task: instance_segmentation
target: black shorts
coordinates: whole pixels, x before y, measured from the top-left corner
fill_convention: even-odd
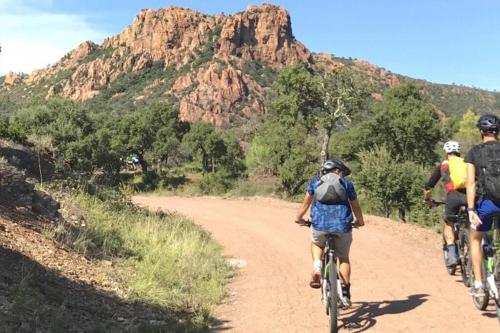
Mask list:
[[[448,221],[447,216],[454,215],[456,216],[459,212],[460,207],[467,204],[466,197],[465,193],[454,191],[456,192],[449,192],[447,193],[445,210],[444,215],[445,222],[446,221]],[[454,221],[450,221],[448,222],[452,222]]]

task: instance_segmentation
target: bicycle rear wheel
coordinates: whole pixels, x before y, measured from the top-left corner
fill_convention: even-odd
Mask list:
[[[458,248],[460,260],[461,274],[463,283],[467,287],[471,287],[471,275],[470,248],[469,231],[465,230],[460,233],[459,240]]]
[[[337,272],[337,268],[336,263],[331,254],[329,262],[329,294],[328,301],[329,305],[330,327],[330,333],[338,333],[338,303]]]

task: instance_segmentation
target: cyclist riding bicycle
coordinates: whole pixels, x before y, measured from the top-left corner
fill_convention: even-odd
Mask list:
[[[485,296],[484,287],[482,281],[482,273],[483,253],[481,243],[484,233],[490,230],[492,225],[492,214],[500,213],[500,142],[498,142],[498,135],[500,128],[500,119],[495,115],[487,114],[480,117],[477,126],[480,131],[482,139],[482,143],[473,147],[469,152],[465,158],[468,168],[467,193],[467,203],[469,218],[471,223],[470,242],[470,250],[474,279],[470,292],[474,297],[481,297]]]
[[[444,218],[443,234],[447,245],[448,254],[446,266],[453,267],[457,264],[457,252],[455,244],[455,236],[453,228],[453,221],[449,220],[449,216],[457,215],[461,206],[466,205],[465,185],[466,181],[467,171],[465,163],[460,157],[460,153],[461,147],[459,143],[455,141],[449,141],[444,144],[443,148],[448,157],[434,169],[430,177],[425,185],[424,196],[424,202],[428,205],[432,205],[431,196],[432,190],[441,178],[442,179],[446,193],[447,191]],[[455,173],[452,176],[452,171]]]
[[[356,218],[354,226],[359,227],[364,225],[363,215],[352,182],[346,178],[351,172],[341,161],[333,159],[325,161],[321,168],[321,176],[315,177],[310,183],[307,189],[302,206],[297,214],[295,222],[300,224],[305,222],[303,217],[311,205],[311,229],[312,235],[311,250],[313,261],[313,270],[309,284],[313,288],[321,288],[322,255],[326,242],[326,234],[334,234],[334,250],[340,262],[339,271],[343,285],[342,290],[343,296],[350,304],[350,280],[351,270],[349,258],[349,253],[352,240],[353,214]]]

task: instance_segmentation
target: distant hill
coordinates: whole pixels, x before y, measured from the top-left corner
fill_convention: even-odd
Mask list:
[[[398,84],[402,80],[411,79],[393,73],[361,60],[340,59],[327,54],[313,54],[293,36],[290,16],[285,9],[269,4],[258,6],[249,6],[246,11],[230,15],[209,16],[189,9],[174,7],[157,10],[142,10],[123,32],[107,39],[100,45],[88,41],[81,44],[51,67],[35,71],[29,75],[9,74],[0,79],[0,112],[8,112],[36,98],[41,100],[57,96],[83,102],[98,111],[119,113],[128,112],[161,101],[168,100],[179,104],[180,116],[183,120],[194,121],[201,119],[221,127],[235,126],[264,113],[272,84],[282,66],[297,64],[304,64],[313,71],[323,70],[334,71],[342,66],[348,66],[367,75],[373,86],[373,97],[380,99],[384,88]],[[421,81],[425,86],[434,105],[448,116],[461,114],[470,108],[500,113],[500,94],[478,89],[452,85],[444,85]]]
[[[452,116],[461,115],[470,109],[480,113],[493,113],[500,114],[500,92],[494,92],[482,89],[453,84],[439,84],[430,82],[425,80],[415,79],[410,77],[392,73],[391,72],[362,60],[358,60],[333,57],[334,61],[338,61],[347,66],[365,72],[371,77],[375,90],[382,90],[389,85],[393,85],[406,80],[416,81],[425,86],[428,95],[433,104],[447,116]]]

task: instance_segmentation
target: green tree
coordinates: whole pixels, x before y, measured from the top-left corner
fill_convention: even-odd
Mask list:
[[[273,87],[273,91],[275,95],[271,102],[270,109],[270,114],[286,126],[292,126],[298,122],[303,123],[309,130],[315,127],[315,114],[322,104],[321,86],[318,78],[306,70],[303,66],[298,65],[284,68],[280,73]]]
[[[178,112],[168,106],[162,104],[158,104],[126,115],[118,121],[112,117],[108,119],[108,129],[113,132],[113,149],[122,156],[127,156],[134,153],[139,159],[143,173],[147,173],[148,165],[145,159],[145,154],[149,152],[155,158],[160,159],[162,163],[166,163],[169,157],[173,156],[178,153],[179,143],[189,128],[188,124],[178,120]]]
[[[384,146],[378,146],[371,150],[363,150],[358,154],[361,164],[361,171],[357,172],[356,179],[358,185],[367,196],[378,203],[386,217],[389,217],[392,209],[397,209],[402,220],[405,220],[406,212],[414,206],[421,196],[422,185],[424,181],[424,169],[413,161],[407,161],[399,162],[395,159],[393,154]]]
[[[189,124],[178,119],[178,111],[170,107],[164,106],[154,108],[152,111],[149,122],[157,127],[154,134],[153,141],[150,149],[153,157],[159,161],[160,172],[163,165],[167,166],[169,162],[180,158],[181,154],[181,141],[184,135],[188,132],[190,127]]]
[[[235,178],[242,174],[245,170],[244,157],[243,151],[239,142],[235,138],[229,137],[224,138],[224,143],[226,147],[226,153],[221,157],[220,161],[221,167],[221,171],[229,178]]]
[[[344,125],[350,123],[353,116],[362,110],[366,107],[369,94],[367,87],[363,82],[361,77],[345,66],[333,74],[326,75],[321,82],[321,93],[322,105],[319,109],[318,116],[318,126],[321,130],[323,139],[323,143],[321,149],[321,156],[323,161],[329,158],[328,151],[331,136],[334,129],[339,123]]]
[[[191,125],[191,129],[184,137],[182,143],[185,150],[196,160],[200,162],[203,174],[210,171],[209,164],[211,155],[212,157],[216,153],[208,150],[217,145],[214,145],[215,141],[215,131],[213,126],[204,122],[200,121]],[[206,141],[210,140],[210,146],[209,148]]]
[[[413,161],[425,165],[432,165],[439,157],[433,148],[442,138],[442,134],[440,120],[438,115],[421,90],[421,87],[413,83],[408,83],[387,90],[383,101],[376,106],[376,114],[370,119],[364,121],[347,133],[343,134],[343,141],[349,143],[350,152],[343,148],[343,154],[352,157],[362,150],[376,145],[385,146],[392,156],[403,161]]]
[[[296,195],[302,189],[304,184],[318,171],[319,161],[317,152],[320,147],[314,137],[308,134],[308,129],[303,125],[299,123],[292,126],[287,126],[277,120],[271,119],[267,119],[258,129],[250,145],[250,153],[247,157],[248,166],[254,171],[261,170],[265,170],[266,173],[278,176],[281,187],[286,194],[290,196]]]
[[[258,127],[250,145],[250,151],[246,161],[253,172],[259,171],[278,176],[282,188],[286,194],[291,196],[297,194],[310,177],[317,171],[319,161],[315,152],[319,152],[319,146],[314,138],[318,127],[318,116],[323,105],[322,100],[322,87],[319,77],[313,75],[301,66],[288,67],[281,71],[273,88],[275,94],[270,103],[269,114]]]
[[[209,173],[221,172],[230,177],[234,177],[242,172],[244,166],[242,160],[242,153],[241,149],[236,141],[231,139],[224,139],[219,132],[216,131],[213,125],[200,121],[191,125],[191,129],[184,137],[182,143],[184,148],[193,158],[199,162],[202,168],[202,174]]]
[[[458,124],[458,132],[454,135],[454,139],[460,142],[462,146],[462,150],[465,152],[467,151],[475,145],[481,142],[481,138],[480,133],[476,126],[480,116],[474,113],[470,108],[462,117]]]
[[[300,128],[296,128],[288,132],[290,147],[288,159],[287,157],[284,162],[278,166],[277,175],[279,176],[281,188],[283,189],[288,196],[293,196],[298,194],[303,191],[304,187],[311,178],[318,173],[319,167],[319,161],[318,156],[316,153],[318,146],[314,139],[307,136]]]

